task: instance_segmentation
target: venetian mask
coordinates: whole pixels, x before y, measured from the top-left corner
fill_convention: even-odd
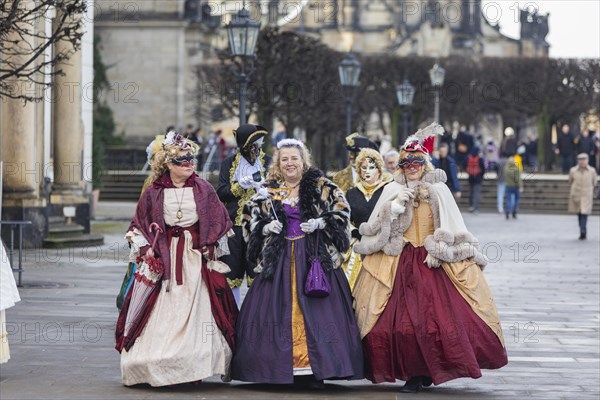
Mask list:
[[[362,180],[366,183],[371,185],[375,183],[379,180],[380,176],[380,172],[375,162],[372,158],[367,157],[361,164],[359,169],[359,173]]]
[[[263,139],[262,137],[257,140],[243,147],[240,151],[242,155],[250,164],[254,164],[258,156],[263,143]]]

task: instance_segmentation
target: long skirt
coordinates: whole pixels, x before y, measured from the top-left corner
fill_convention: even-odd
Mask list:
[[[6,325],[5,310],[0,310],[0,364],[6,363],[10,358],[10,354],[8,340],[8,334],[6,329]]]
[[[305,249],[305,237],[294,240],[288,240],[271,280],[259,275],[247,293],[238,317],[236,331],[236,349],[232,364],[232,378],[241,381],[278,384],[293,383],[294,375],[311,374],[317,379],[363,379],[363,358],[360,337],[353,312],[351,295],[347,280],[342,269],[335,269],[326,273],[332,291],[326,298],[309,298],[304,293],[304,284],[308,269],[308,261]]]
[[[189,232],[185,231],[185,244],[183,256],[183,285],[177,285],[174,279],[170,282],[170,291],[167,291],[167,285],[163,285],[151,315],[144,330],[131,349],[121,353],[121,363],[122,381],[125,386],[147,383],[153,386],[162,386],[197,381],[217,374],[228,375],[232,355],[232,351],[218,327],[212,314],[209,293],[206,283],[202,280],[201,269],[203,260],[200,252],[192,248],[192,240]],[[174,238],[170,245],[171,259],[175,261],[177,241],[181,238]],[[171,263],[171,276],[175,276],[175,263]]]
[[[430,268],[424,263],[427,253],[424,247],[415,248],[409,242],[404,248],[399,262],[392,293],[384,311],[373,328],[363,339],[367,378],[375,383],[393,382],[397,379],[406,381],[415,376],[429,376],[436,385],[460,377],[481,378],[481,369],[497,369],[507,364],[507,353],[498,337],[486,323],[474,312],[455,287],[443,268]]]

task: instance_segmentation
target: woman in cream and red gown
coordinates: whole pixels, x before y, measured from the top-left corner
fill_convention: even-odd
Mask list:
[[[123,338],[124,314],[131,305],[131,291],[126,299],[117,326],[117,348],[121,353],[122,383],[127,386],[144,383],[154,386],[164,386],[197,381],[215,375],[228,376],[235,341],[234,332],[237,309],[233,296],[223,274],[228,270],[218,270],[225,265],[214,261],[226,245],[227,234],[232,225],[226,210],[210,183],[195,175],[195,146],[174,131],[168,133],[158,152],[152,156],[152,182],[142,195],[126,238],[131,242],[132,256],[144,258],[150,256],[158,257],[164,265],[164,272],[156,288],[157,296],[150,296],[145,307],[151,307],[147,323],[137,338]],[[156,223],[163,233],[158,233],[150,228]],[[158,234],[155,249],[150,247]]]

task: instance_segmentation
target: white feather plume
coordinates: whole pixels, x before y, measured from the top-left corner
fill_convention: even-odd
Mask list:
[[[428,126],[419,130],[408,138],[406,142],[417,140],[422,143],[428,138],[435,135],[443,135],[445,129],[441,125],[435,122]]]

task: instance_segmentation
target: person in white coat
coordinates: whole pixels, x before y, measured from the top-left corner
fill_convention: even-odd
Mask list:
[[[0,295],[0,364],[6,363],[10,358],[8,339],[8,334],[6,328],[6,321],[5,310],[14,306],[16,302],[21,301],[17,287],[4,245],[4,244],[0,242]]]

